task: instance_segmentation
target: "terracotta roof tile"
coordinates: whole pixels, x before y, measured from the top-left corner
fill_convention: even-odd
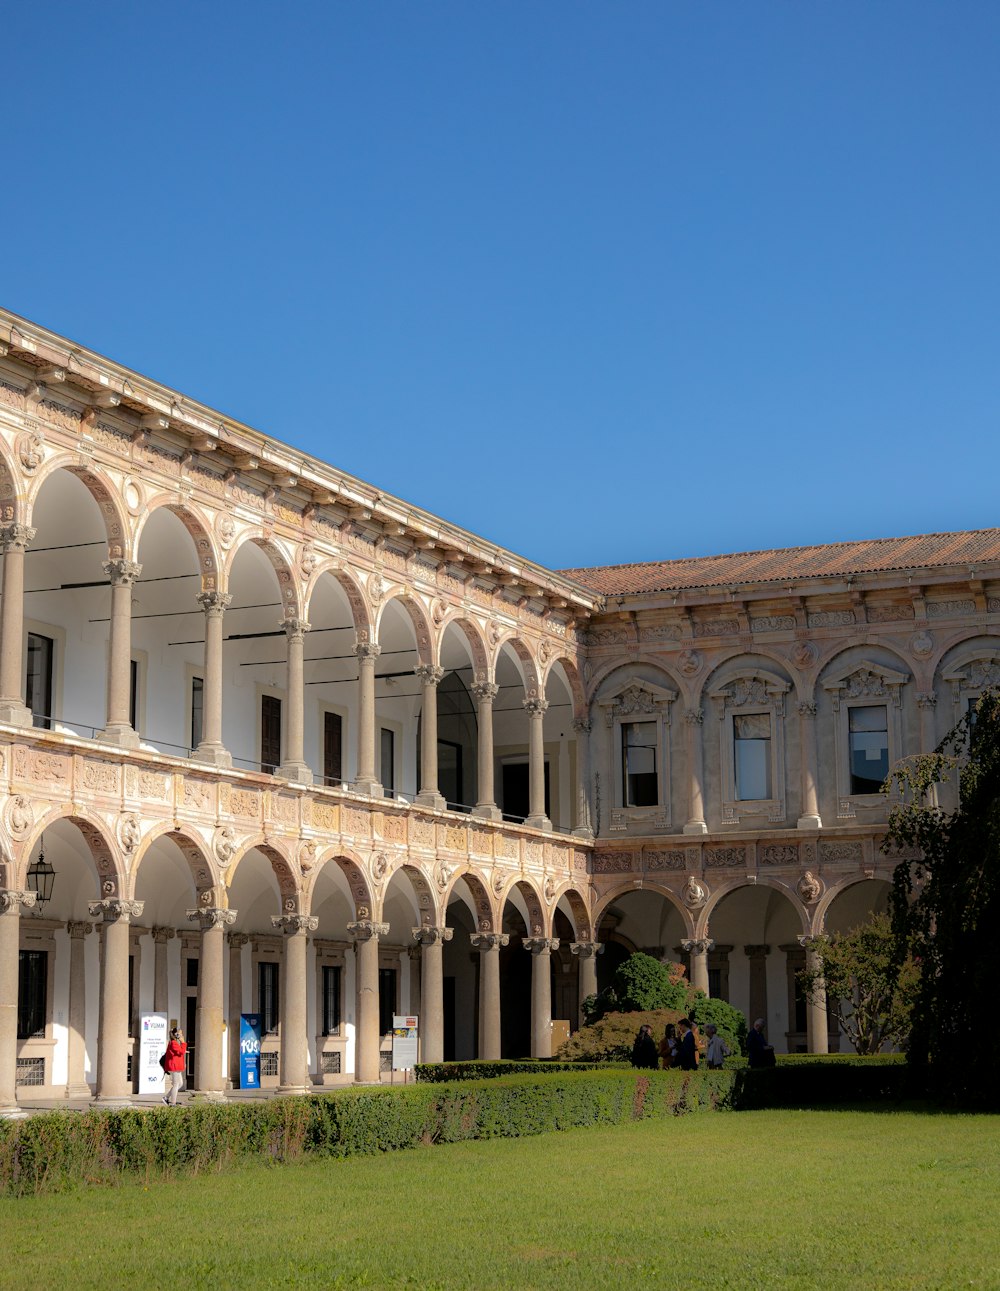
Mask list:
[[[914,536],[750,552],[667,561],[562,570],[558,571],[601,594],[636,594],[692,588],[798,579],[833,577],[909,569],[981,564],[1000,561],[1000,528],[975,531]]]

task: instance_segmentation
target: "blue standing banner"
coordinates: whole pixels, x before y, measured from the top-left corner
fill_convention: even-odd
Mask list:
[[[241,1014],[240,1055],[240,1089],[260,1089],[261,1017],[255,1014]]]

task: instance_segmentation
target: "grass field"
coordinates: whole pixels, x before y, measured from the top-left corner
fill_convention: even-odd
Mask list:
[[[918,1288],[1000,1287],[1000,1118],[900,1112],[781,1112],[697,1116],[520,1139],[443,1146],[379,1157],[267,1167],[184,1180],[157,1180],[65,1195],[0,1201],[3,1288],[140,1286],[213,1287],[632,1288]]]

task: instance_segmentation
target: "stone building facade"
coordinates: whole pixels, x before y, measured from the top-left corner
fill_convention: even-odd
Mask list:
[[[15,316],[0,311],[0,1110],[37,1096],[130,1097],[141,1012],[165,1011],[189,1032],[193,1088],[219,1098],[237,1074],[240,1012],[264,1017],[264,1083],[287,1090],[380,1077],[392,1012],[420,1015],[422,1059],[550,1053],[553,1018],[577,1023],[580,1005],[630,949],[685,961],[694,983],[765,1019],[777,1048],[827,1048],[827,1012],[797,999],[793,975],[809,958],[812,939],[884,905],[890,868],[878,848],[889,804],[875,789],[894,760],[931,747],[996,675],[1000,534],[994,531],[561,573],[541,568]],[[36,901],[40,863],[55,870],[51,897]]]

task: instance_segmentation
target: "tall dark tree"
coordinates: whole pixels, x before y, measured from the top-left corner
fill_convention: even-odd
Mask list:
[[[989,690],[933,753],[902,762],[892,772],[886,788],[897,790],[902,800],[893,808],[883,851],[896,862],[891,910],[901,960],[906,947],[910,945],[922,968],[908,1051],[912,1063],[929,1062],[933,1088],[942,1096],[971,1107],[1000,1105],[997,1075],[1000,1065],[1000,1032],[992,1021],[992,1006],[1000,976],[1000,696]],[[940,805],[937,798],[954,803],[956,780],[959,800],[953,808]]]

